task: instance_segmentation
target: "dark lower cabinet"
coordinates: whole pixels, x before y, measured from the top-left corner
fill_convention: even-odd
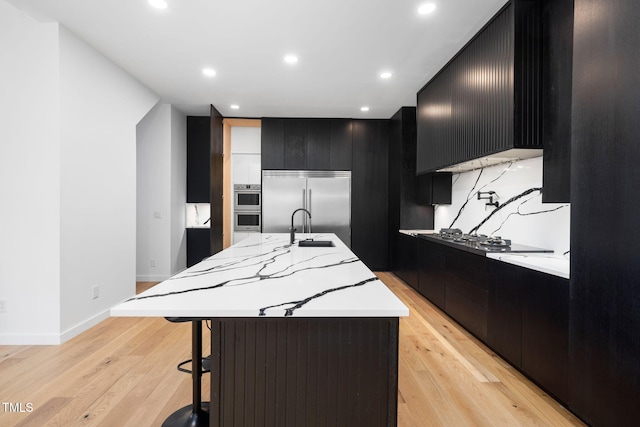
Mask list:
[[[569,400],[569,386],[568,367],[569,348],[568,343],[569,321],[569,285],[568,280],[554,276],[526,269],[523,273],[522,290],[522,370],[529,376],[563,403],[567,404]]]
[[[186,228],[187,240],[187,267],[191,267],[201,261],[205,258],[211,256],[211,249],[210,228]]]
[[[489,291],[486,276],[486,258],[475,254],[453,248],[445,247],[445,262],[447,274],[445,297],[445,309],[447,313],[477,337],[486,342],[487,336],[488,308]]]
[[[488,270],[490,278],[490,292],[488,318],[488,328],[487,343],[491,347],[506,360],[518,368],[522,368],[522,270],[496,260],[488,260]]]
[[[425,297],[442,309],[445,310],[445,289],[447,278],[447,273],[445,267],[445,254],[442,245],[424,240],[420,239],[418,247],[419,292]]]
[[[395,265],[392,267],[395,274],[413,288],[419,292],[418,254],[418,239],[415,237],[407,235],[399,232],[396,238],[396,246],[395,251],[396,255],[395,260]]]
[[[418,253],[417,260],[419,292],[494,350],[507,361],[520,370],[563,404],[569,406],[569,280],[487,258],[483,255],[454,248],[423,238],[418,238]]]
[[[569,349],[568,345],[569,319],[569,280],[494,260],[488,260],[491,280],[491,290],[489,308],[489,326],[487,344],[508,361],[518,368],[566,406],[569,402],[569,388],[568,367]]]

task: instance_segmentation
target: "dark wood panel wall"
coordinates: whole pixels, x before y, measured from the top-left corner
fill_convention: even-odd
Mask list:
[[[593,426],[634,426],[640,419],[640,230],[639,224],[640,194],[637,187],[640,180],[640,119],[640,80],[638,76],[640,69],[640,3],[636,0],[575,0],[571,166],[571,311],[570,325],[571,371],[571,408]]]
[[[295,318],[255,319],[212,319],[211,426],[333,426],[388,427],[397,425],[398,319],[382,318],[317,318],[313,319]]]

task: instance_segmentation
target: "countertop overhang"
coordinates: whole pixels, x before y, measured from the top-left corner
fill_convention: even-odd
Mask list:
[[[112,308],[111,315],[129,317],[179,317],[202,318],[233,317],[401,317],[408,316],[409,310],[344,244],[335,234],[295,234],[298,239],[332,240],[335,247],[299,247],[296,242],[291,246],[288,233],[266,233],[250,237],[210,257],[138,295]]]

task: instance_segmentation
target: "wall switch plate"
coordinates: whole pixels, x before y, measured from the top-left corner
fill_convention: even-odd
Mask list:
[[[92,290],[92,294],[94,300],[95,299],[99,298],[99,286],[93,286]]]
[[[0,313],[6,313],[7,311],[7,300],[5,299],[0,299]]]

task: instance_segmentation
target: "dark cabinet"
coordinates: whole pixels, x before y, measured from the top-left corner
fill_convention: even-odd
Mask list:
[[[494,260],[488,260],[491,286],[489,309],[489,326],[487,342],[495,351],[531,378],[564,404],[568,403],[569,388],[568,367],[569,349],[568,344],[569,322],[569,280]]]
[[[540,34],[540,6],[538,1],[512,0],[431,80],[418,92],[417,129],[417,172],[420,174],[510,149],[542,149],[542,143],[540,135],[540,54],[538,41]]]
[[[210,178],[211,144],[210,117],[187,116],[187,203],[209,203],[210,199]]]
[[[487,260],[490,279],[490,294],[488,316],[488,326],[487,343],[491,347],[506,360],[518,368],[522,368],[522,269],[494,260]]]
[[[396,246],[395,250],[397,263],[393,268],[393,272],[401,279],[417,291],[419,291],[418,255],[418,240],[416,237],[407,235],[399,232],[396,238]]]
[[[389,120],[353,120],[353,157],[352,180],[352,250],[371,270],[388,270],[388,154]]]
[[[432,229],[434,208],[427,205],[421,205],[418,200],[418,190],[419,180],[416,176],[416,107],[401,107],[389,121],[389,208],[390,264],[392,269],[396,268],[398,262],[402,262],[398,257],[396,251],[396,240],[399,230]]]
[[[572,92],[574,0],[544,0],[542,11],[542,79],[543,143],[544,147],[543,168],[543,202],[570,202],[571,114]]]
[[[523,273],[522,291],[522,370],[544,388],[551,392],[557,399],[566,404],[569,399],[568,359],[569,355],[568,337],[569,329],[569,285],[568,280],[554,276],[526,269]]]
[[[319,119],[297,118],[263,118],[262,122],[261,135],[262,169],[307,170],[351,170],[352,146],[351,119]]]
[[[444,247],[439,244],[420,239],[418,247],[419,292],[425,297],[442,309],[445,310],[445,293],[447,278],[447,271],[445,267],[445,254]]]
[[[487,342],[488,306],[489,294],[486,270],[486,257],[453,248],[445,247],[445,265],[448,272],[445,293],[445,311],[468,330],[482,340]]]
[[[417,199],[419,204],[424,205],[447,204],[451,204],[452,196],[452,172],[433,172],[424,174],[418,176]]]
[[[211,249],[210,228],[186,228],[187,246],[186,254],[187,258],[187,267],[191,267],[201,261],[205,258],[211,256]]]

